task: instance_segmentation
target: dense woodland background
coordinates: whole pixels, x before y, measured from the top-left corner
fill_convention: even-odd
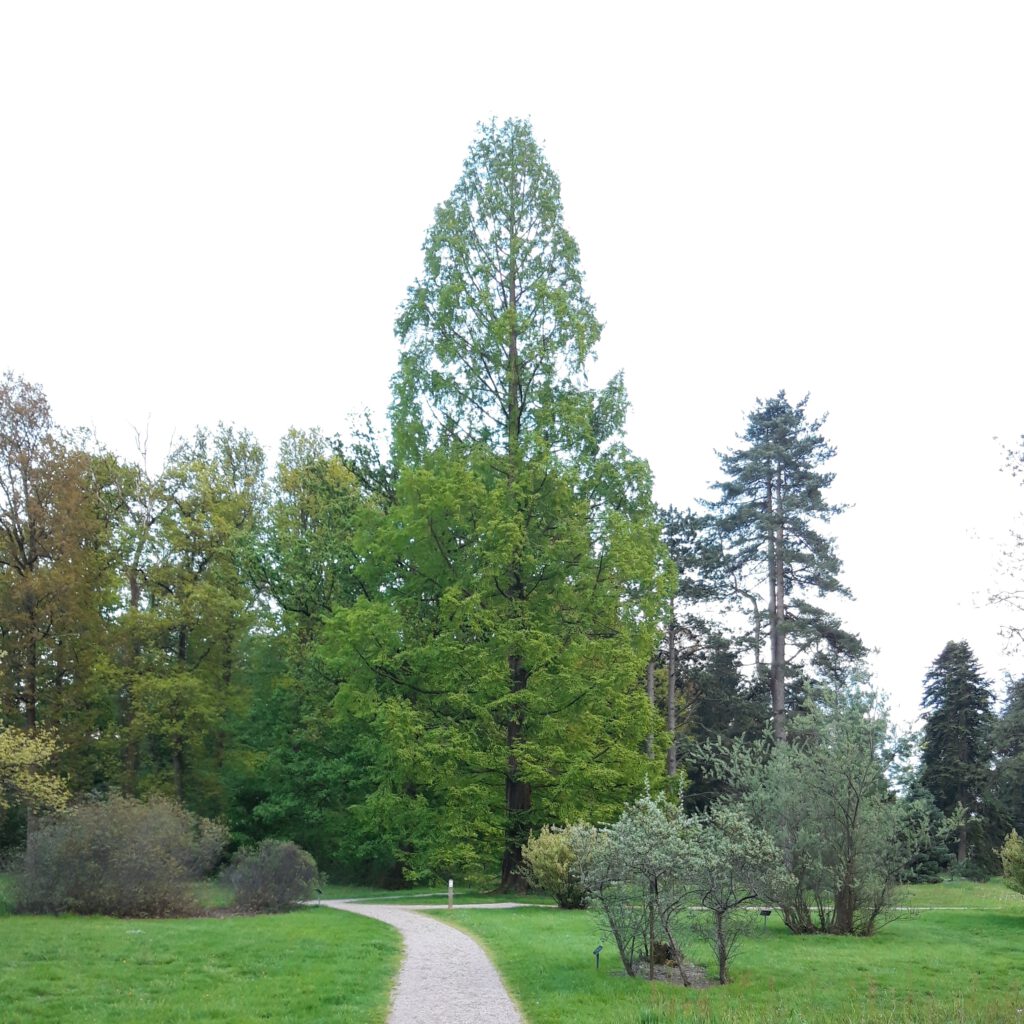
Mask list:
[[[199,814],[224,821],[238,845],[269,837],[295,839],[335,876],[394,884],[454,875],[517,883],[522,845],[542,824],[612,820],[625,802],[648,790],[680,793],[689,808],[704,810],[729,783],[714,771],[708,743],[741,747],[765,733],[785,745],[827,693],[866,691],[865,642],[842,625],[842,567],[827,525],[843,509],[828,500],[830,448],[824,411],[781,391],[736,414],[745,427],[735,447],[722,453],[717,498],[682,510],[653,504],[649,466],[622,443],[626,398],[620,378],[596,389],[586,378],[601,328],[583,285],[576,245],[562,225],[559,185],[525,122],[485,125],[424,243],[424,265],[395,326],[402,343],[387,434],[292,431],[281,442],[276,467],[248,431],[230,425],[195,433],[158,464],[140,437],[138,459],[121,461],[84,433],[53,422],[43,389],[7,373],[0,391],[0,850],[16,849],[47,800],[33,780],[61,774],[77,799],[109,793],[171,795]],[[965,871],[997,871],[993,850],[1012,827],[1024,832],[1024,680],[1009,680],[1002,708],[967,642],[956,636],[937,657],[924,684],[924,742],[892,793],[928,796],[938,814],[964,811],[946,851]],[[1019,587],[1024,541],[1015,537],[1005,578],[992,583],[1013,643],[1024,626]],[[1006,453],[1009,471],[1024,470],[1023,447]]]

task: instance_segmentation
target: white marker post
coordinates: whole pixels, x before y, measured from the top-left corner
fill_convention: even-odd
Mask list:
[[[453,879],[448,879],[448,908],[449,910],[453,909],[454,897],[454,884]]]

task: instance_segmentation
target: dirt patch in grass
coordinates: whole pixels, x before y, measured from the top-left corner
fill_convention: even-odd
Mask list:
[[[686,963],[681,968],[670,962],[654,965],[654,980],[691,988],[709,988],[720,984],[717,978],[713,979],[709,977],[705,968],[699,965]],[[637,964],[637,970],[634,976],[637,980],[650,981],[650,974],[648,965],[643,961]],[[627,972],[612,972],[621,976]]]

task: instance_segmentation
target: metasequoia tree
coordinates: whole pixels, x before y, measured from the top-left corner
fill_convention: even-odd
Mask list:
[[[718,550],[718,562],[712,561],[720,595],[746,608],[751,626],[746,642],[760,672],[763,665],[770,681],[773,731],[776,742],[785,740],[787,705],[792,703],[786,685],[802,665],[836,681],[866,652],[859,638],[844,629],[835,614],[809,600],[830,595],[849,595],[839,578],[841,567],[832,539],[818,529],[844,508],[827,501],[825,494],[835,475],[822,469],[835,452],[820,433],[823,421],[807,418],[807,397],[793,405],[782,392],[758,405],[749,416],[742,447],[719,455],[725,479],[715,485],[721,497],[707,505],[708,521],[714,542],[703,551]]]
[[[388,820],[409,823],[394,853],[409,871],[458,861],[484,868],[496,848],[504,885],[513,885],[529,828],[614,806],[652,770],[641,749],[653,718],[638,681],[654,648],[654,625],[667,590],[646,466],[621,444],[626,399],[619,376],[602,389],[590,389],[585,375],[601,330],[583,286],[576,243],[563,226],[559,183],[524,121],[483,125],[450,198],[438,207],[424,246],[424,265],[396,324],[403,348],[391,408],[395,501],[363,543],[364,596],[338,615],[330,654],[346,680],[341,705],[379,731],[375,788],[362,805],[386,807]]]

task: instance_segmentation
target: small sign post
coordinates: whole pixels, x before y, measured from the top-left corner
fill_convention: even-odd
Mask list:
[[[595,968],[599,970],[599,960],[600,954],[603,949],[603,945],[599,944],[595,949],[593,953],[595,957]]]
[[[449,910],[453,909],[454,901],[454,884],[453,879],[448,879],[448,908]]]

